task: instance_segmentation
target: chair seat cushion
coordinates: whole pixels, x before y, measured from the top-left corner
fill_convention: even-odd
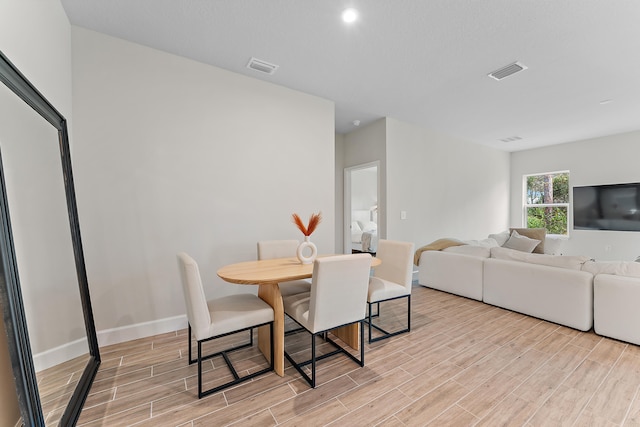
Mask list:
[[[368,297],[367,301],[371,303],[408,295],[410,294],[410,288],[409,290],[404,286],[376,277],[371,277],[369,280]]]
[[[297,280],[279,283],[279,286],[282,297],[301,293],[305,293],[310,292],[311,286],[311,280],[301,279],[303,280]]]
[[[210,336],[215,336],[270,322],[274,320],[274,313],[272,307],[254,294],[236,294],[211,300],[208,303],[211,319],[210,332]]]

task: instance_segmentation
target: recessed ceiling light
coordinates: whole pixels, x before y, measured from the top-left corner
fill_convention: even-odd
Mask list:
[[[342,14],[342,20],[346,23],[352,23],[356,21],[358,17],[358,11],[352,8],[347,8],[349,9],[344,10]]]
[[[614,100],[610,99],[607,99],[603,100],[599,102],[601,105],[605,105],[610,103]]]

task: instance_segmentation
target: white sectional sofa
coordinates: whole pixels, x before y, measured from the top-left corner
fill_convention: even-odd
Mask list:
[[[419,283],[424,286],[452,293],[584,331],[588,331],[593,327],[597,334],[640,345],[640,262],[595,262],[584,256],[557,256],[522,252],[499,247],[488,248],[460,246],[439,251],[425,251],[420,254],[419,269]]]
[[[594,330],[597,334],[640,345],[640,262],[587,262],[583,268],[594,273]]]
[[[598,334],[640,345],[640,312],[639,308],[640,300],[640,279],[631,277],[606,274],[598,274],[594,279],[594,331]]]

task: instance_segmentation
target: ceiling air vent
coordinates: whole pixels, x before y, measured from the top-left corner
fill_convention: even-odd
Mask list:
[[[529,68],[522,63],[516,62],[506,66],[487,75],[498,81],[503,79],[516,73],[524,70]]]
[[[248,63],[246,67],[256,71],[268,74],[274,74],[279,67],[278,65],[275,65],[259,59],[252,57]]]
[[[509,137],[501,139],[502,142],[511,142],[519,140],[523,139],[522,138],[518,136],[512,136],[510,137]]]

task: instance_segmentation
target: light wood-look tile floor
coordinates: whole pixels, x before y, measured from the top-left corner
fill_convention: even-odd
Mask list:
[[[270,373],[236,387],[198,400],[196,393],[196,365],[187,366],[187,330],[165,334],[101,348],[102,363],[79,420],[80,426],[320,426],[324,425],[347,426],[555,426],[640,426],[640,347],[597,336],[592,332],[585,333],[475,301],[414,285],[412,300],[412,332],[366,346],[365,367],[361,368],[346,357],[338,355],[319,363],[317,389],[311,389],[289,365],[283,378]],[[254,348],[236,352],[233,361],[246,371],[258,369],[267,362]],[[214,359],[206,364],[206,386],[228,379],[224,362]],[[391,328],[404,318],[404,304],[389,303],[383,308],[381,321]],[[285,337],[288,352],[304,351],[311,341],[308,336],[298,334]]]

